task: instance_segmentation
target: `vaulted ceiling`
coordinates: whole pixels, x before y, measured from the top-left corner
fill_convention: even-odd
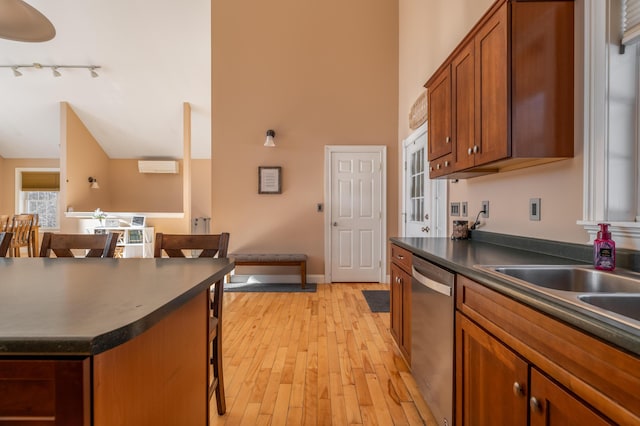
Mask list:
[[[54,77],[51,69],[20,68],[21,76],[16,78],[10,68],[0,68],[0,156],[7,158],[55,158],[59,156],[60,132],[59,102],[67,101],[111,158],[181,158],[183,153],[183,102],[190,102],[192,110],[192,158],[210,158],[211,118],[211,53],[210,0],[25,0],[49,18],[56,29],[56,35],[50,42],[28,43],[0,39],[0,65],[22,65],[35,63],[58,65],[99,65],[98,78],[92,78],[88,69],[60,69],[61,77]]]

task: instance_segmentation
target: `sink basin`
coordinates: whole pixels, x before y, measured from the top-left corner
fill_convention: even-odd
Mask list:
[[[620,315],[640,321],[640,294],[636,295],[582,295],[578,296],[578,299],[586,303]]]
[[[554,290],[582,293],[640,293],[640,276],[630,276],[597,270],[586,266],[537,266],[507,266],[485,267],[485,268],[523,281],[541,287]]]

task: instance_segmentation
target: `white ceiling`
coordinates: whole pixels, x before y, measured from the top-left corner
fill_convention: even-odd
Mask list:
[[[54,78],[50,69],[22,69],[22,77],[15,77],[10,68],[0,68],[0,156],[7,158],[58,158],[60,131],[59,102],[67,101],[111,158],[183,158],[183,102],[190,102],[192,109],[192,158],[210,158],[211,112],[211,61],[210,0],[25,0],[49,18],[56,29],[56,35],[50,42],[28,43],[0,39],[0,65],[27,64],[34,63],[64,65],[100,65],[99,78],[92,78],[86,69],[60,70],[62,77]]]

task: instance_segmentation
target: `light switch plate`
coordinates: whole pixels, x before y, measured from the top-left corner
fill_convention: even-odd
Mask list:
[[[481,206],[482,204],[482,211],[484,211],[484,213],[482,215],[482,217],[487,218],[489,217],[489,202],[488,200],[486,201],[482,201]]]
[[[529,219],[532,221],[540,221],[541,219],[541,199],[539,198],[531,198],[529,201]]]

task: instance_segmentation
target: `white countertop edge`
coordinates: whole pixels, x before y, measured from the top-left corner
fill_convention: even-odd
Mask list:
[[[107,212],[107,218],[118,218],[136,216],[144,216],[147,218],[174,219],[181,219],[185,217],[184,212],[137,212],[133,213],[125,212]],[[64,212],[66,218],[89,219],[93,219],[93,212],[75,212]]]

